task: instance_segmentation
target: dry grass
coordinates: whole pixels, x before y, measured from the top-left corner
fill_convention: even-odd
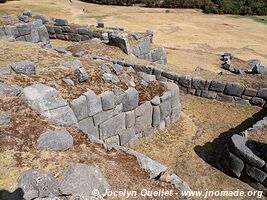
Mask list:
[[[252,190],[251,187],[235,178],[232,178],[217,169],[216,162],[222,145],[226,142],[230,135],[237,133],[249,127],[260,118],[258,113],[261,108],[250,106],[243,106],[218,102],[188,95],[182,95],[183,113],[179,122],[173,125],[168,129],[149,138],[143,138],[141,142],[133,148],[165,164],[170,168],[171,172],[176,172],[182,178],[189,183],[192,190],[213,190],[217,191],[234,190],[238,189],[243,190]],[[241,199],[240,197],[235,199]]]

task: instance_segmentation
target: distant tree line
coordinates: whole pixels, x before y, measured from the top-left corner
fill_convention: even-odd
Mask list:
[[[121,5],[130,6],[136,4],[142,4],[148,7],[153,7],[174,8],[198,8],[202,9],[206,13],[224,14],[247,15],[267,15],[267,0],[81,0],[83,1],[93,3],[112,5]]]

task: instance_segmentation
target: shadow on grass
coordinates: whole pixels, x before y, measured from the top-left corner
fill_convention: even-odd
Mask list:
[[[262,119],[267,116],[267,108],[265,108],[260,111],[252,116],[252,117],[247,119],[241,123],[241,124],[234,128],[228,130],[228,131],[221,133],[219,137],[215,139],[211,142],[208,142],[202,146],[198,146],[194,147],[194,150],[199,157],[212,166],[219,169],[217,163],[219,155],[220,155],[223,148],[228,142],[233,134],[238,134],[248,129],[249,128],[258,121]],[[223,123],[223,119],[222,121],[217,123]]]

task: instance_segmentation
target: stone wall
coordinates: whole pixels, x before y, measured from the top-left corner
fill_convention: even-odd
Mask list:
[[[118,63],[123,66],[132,66],[136,71],[140,71],[145,73],[154,75],[157,80],[167,82],[172,82],[178,85],[181,90],[187,93],[206,98],[210,99],[214,99],[225,102],[243,104],[249,104],[258,106],[263,108],[267,108],[267,88],[254,89],[250,88],[246,88],[242,86],[237,83],[225,83],[215,80],[207,80],[200,77],[193,77],[189,75],[180,75],[173,72],[168,72],[150,65],[139,64],[129,63],[123,61],[110,59],[111,58],[98,57],[93,58],[96,59],[101,59],[113,62],[114,63]]]
[[[42,20],[36,20],[26,23],[23,22],[14,24],[15,25],[6,25],[0,26],[0,37],[7,37],[16,39],[18,41],[25,41],[34,43],[38,43],[40,42],[45,45],[49,44],[50,43],[49,38],[49,36],[45,26],[43,25]]]
[[[167,91],[160,97],[156,96],[150,101],[148,101],[138,106],[139,96],[135,88],[130,88],[124,92],[112,91],[107,91],[97,96],[93,91],[89,90],[77,99],[71,101],[70,105],[78,121],[78,127],[84,132],[95,137],[95,138],[103,141],[107,144],[114,144],[128,147],[138,142],[141,137],[151,135],[158,129],[163,129],[178,120],[181,111],[181,107],[179,99],[179,89],[174,83],[166,83]]]

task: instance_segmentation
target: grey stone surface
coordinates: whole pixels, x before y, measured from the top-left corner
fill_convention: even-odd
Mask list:
[[[72,109],[68,106],[63,106],[65,107],[60,107],[52,110],[48,110],[43,113],[43,115],[54,121],[55,124],[61,126],[67,126],[76,127],[78,126],[77,122],[77,118],[76,118],[74,113]]]
[[[6,25],[4,28],[5,34],[8,36],[12,36],[10,37],[16,38],[20,36],[20,32],[19,34],[18,30],[16,26]]]
[[[120,139],[119,135],[115,135],[115,136],[110,137],[104,140],[107,145],[120,145]]]
[[[84,119],[79,122],[79,129],[80,129],[85,133],[89,135],[91,135],[98,139],[100,139],[99,132],[99,128],[96,126],[94,126],[93,118],[91,117],[87,117],[89,118]]]
[[[18,86],[5,84],[5,83],[0,82],[0,95],[11,96],[16,96],[20,94],[21,92],[21,88]]]
[[[35,66],[31,61],[27,60],[26,61],[22,61],[15,63],[11,64],[11,67],[16,73],[21,74],[27,74],[27,75],[31,74],[35,74],[36,70],[36,67]]]
[[[128,129],[123,129],[119,131],[120,143],[120,145],[124,146],[128,146],[128,144],[132,138],[133,139],[135,136],[135,129],[133,128],[126,128]]]
[[[125,53],[130,54],[131,54],[131,49],[130,44],[128,40],[128,34],[123,32],[115,31],[110,31],[108,34],[109,41],[111,45],[117,46],[125,52]]]
[[[109,65],[103,64],[102,64],[98,67],[101,69],[105,72],[110,74],[111,73],[111,69],[107,66]]]
[[[31,33],[31,25],[26,23],[22,23],[20,24],[16,24],[17,29],[20,35],[23,36],[27,35]]]
[[[266,101],[264,99],[257,97],[253,97],[250,101],[250,102],[252,105],[256,105],[262,107],[264,106]]]
[[[40,136],[37,141],[37,148],[42,150],[59,151],[64,151],[72,147],[73,145],[73,138],[67,130],[63,129],[62,130],[58,130],[52,131],[50,130],[40,135]]]
[[[0,67],[0,74],[6,75],[10,75],[12,72],[10,67]]]
[[[87,51],[81,51],[73,53],[73,56],[76,57],[82,57],[88,54]]]
[[[99,170],[92,166],[91,166],[84,164],[72,164],[67,167],[66,167],[62,173],[62,180],[60,183],[60,191],[61,191],[63,195],[77,195],[89,197],[95,195],[92,195],[95,189],[99,191],[99,196],[104,196],[105,192],[109,189],[109,187],[108,183],[105,178]]]
[[[113,117],[114,112],[112,111],[114,110],[108,110],[106,111],[102,111],[98,113],[93,116],[94,124],[96,126],[104,122]]]
[[[68,26],[68,21],[65,19],[61,19],[58,18],[54,19],[54,21],[56,26]]]
[[[221,162],[222,165],[224,169],[228,171],[230,173],[239,178],[240,177],[245,166],[244,162],[239,158],[230,152],[229,153],[228,148],[224,153],[223,151],[223,156]]]
[[[27,17],[32,17],[32,15],[33,15],[31,10],[24,10],[22,13],[22,15],[29,16]]]
[[[221,94],[217,94],[217,98],[216,99],[223,102],[234,103],[235,102],[234,97],[227,95]]]
[[[118,134],[120,130],[124,129],[125,127],[125,113],[120,113],[122,114],[117,115],[101,124],[100,127],[101,138],[104,139],[106,139],[113,136]]]
[[[135,126],[135,111],[129,111],[125,113],[125,124],[126,128],[131,128]]]
[[[109,91],[106,91],[101,94],[102,107],[104,111],[113,109],[115,106],[115,96],[113,92]]]
[[[227,95],[236,96],[241,97],[244,90],[244,87],[240,85],[237,83],[227,83],[223,93]]]
[[[192,80],[192,88],[200,90],[204,90],[205,88],[206,80],[202,78],[197,77],[193,77]]]
[[[223,83],[219,81],[213,81],[215,80],[211,81],[209,88],[209,90],[219,92],[223,92],[225,88],[226,85]]]
[[[70,86],[74,86],[74,83],[71,79],[67,78],[63,78],[62,80],[66,85]]]
[[[147,82],[156,81],[156,77],[154,75],[150,75],[143,72],[138,72],[138,74],[143,80]]]
[[[112,68],[117,76],[118,75],[119,75],[123,73],[123,67],[120,65],[116,63],[112,66]]]
[[[252,166],[246,165],[245,172],[246,170],[246,174],[255,180],[261,183],[266,179],[267,175],[266,173],[261,170],[257,168]]]
[[[182,191],[191,191],[191,190],[188,184],[175,174],[172,174],[170,177],[170,182],[175,185],[175,187]]]
[[[189,88],[191,88],[191,81],[192,77],[188,75],[184,75],[186,76],[181,76],[179,80],[179,84],[184,87]]]
[[[84,67],[83,66],[80,60],[74,60],[72,61],[68,61],[62,64],[62,66],[67,68],[74,69],[74,70],[77,69]]]
[[[128,88],[125,92],[125,95],[122,101],[123,105],[123,112],[125,112],[135,109],[138,105],[139,99],[139,95],[136,89],[132,88]]]
[[[153,106],[153,110],[152,121],[152,126],[154,127],[160,124],[161,118],[160,111],[160,107],[158,106]]]
[[[5,125],[9,123],[10,123],[11,117],[10,113],[6,112],[1,112],[0,110],[0,126]]]
[[[253,97],[256,96],[257,92],[257,90],[255,89],[250,88],[246,88],[243,94],[247,96]]]
[[[18,183],[17,188],[20,188],[22,191],[18,197],[16,198],[18,199],[22,199],[29,200],[37,198],[51,197],[51,198],[55,197],[59,195],[58,188],[58,184],[55,178],[49,173],[42,169],[30,169],[28,170],[23,172],[20,176],[18,180]]]
[[[70,106],[72,109],[75,115],[78,120],[79,121],[84,119],[88,117],[88,113],[87,102],[86,97],[83,95],[78,98],[71,101],[70,102]]]
[[[251,149],[251,145],[246,138],[243,137],[239,135],[233,135],[231,138],[231,140],[228,146],[230,150],[231,151],[245,162],[252,165],[253,166],[258,167],[260,168],[264,166],[265,162],[265,161],[258,157]]]
[[[92,90],[88,90],[84,95],[85,95],[87,100],[88,114],[90,116],[92,116],[100,112],[101,110],[102,112],[102,108],[101,97],[96,95]]]
[[[262,88],[258,90],[257,98],[258,97],[262,98],[266,100],[267,100],[267,88]]]
[[[117,105],[116,106],[113,110],[113,115],[115,116],[121,113],[122,113],[123,107],[122,103]]]
[[[158,96],[156,96],[151,100],[151,104],[154,106],[156,106],[160,105],[160,97]]]
[[[201,94],[201,96],[207,98],[211,99],[215,99],[217,95],[217,93],[213,91],[209,91],[203,90]]]
[[[168,100],[167,100],[161,103],[160,106],[160,113],[161,119],[165,119],[167,116],[171,115],[171,109],[172,111],[171,103],[171,99],[170,99]]]
[[[80,68],[75,69],[75,75],[79,82],[84,82],[88,80],[89,78],[89,76],[86,70],[84,70],[86,69],[82,67]]]
[[[124,98],[125,94],[125,92],[119,87],[115,86],[112,91],[114,92],[115,96],[115,104],[117,105],[121,104]]]
[[[161,97],[160,98],[161,102],[168,101],[166,100],[171,100],[172,96],[172,92],[170,91],[165,91]]]
[[[148,101],[144,103],[143,104],[136,108],[135,113],[136,118],[135,121],[135,127],[137,132],[139,132],[152,125],[152,119],[153,107],[149,101]]]
[[[22,98],[30,108],[39,112],[39,113],[43,113],[45,111],[62,107],[67,105],[67,103],[62,97],[57,90],[51,87],[47,86],[43,84],[34,84],[23,89],[22,94]]]
[[[167,169],[167,167],[155,161],[144,155],[133,150],[129,150],[126,152],[136,157],[141,167],[142,168],[146,170],[150,173],[150,179],[156,179],[160,177]]]
[[[42,20],[43,24],[49,22],[49,18],[45,15],[39,14],[35,14],[37,15],[33,15],[34,20],[35,19],[39,19]]]

